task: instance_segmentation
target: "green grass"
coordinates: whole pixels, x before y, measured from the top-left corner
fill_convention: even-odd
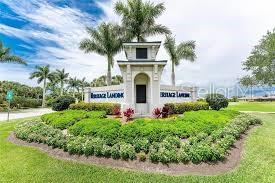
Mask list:
[[[232,110],[243,111],[252,111],[269,112],[275,112],[275,102],[230,102],[229,105],[228,109]]]
[[[231,182],[275,182],[275,176],[274,172],[275,166],[275,114],[255,114],[263,120],[263,125],[252,130],[245,142],[244,155],[240,165],[236,170],[217,176],[193,176],[189,175],[185,176],[170,176],[159,174],[146,173],[130,171],[118,169],[113,169],[99,166],[89,165],[74,162],[59,160],[51,157],[41,151],[34,148],[18,146],[6,141],[7,136],[14,128],[14,126],[23,120],[14,120],[8,123],[4,122],[0,122],[0,182],[224,182],[222,183]]]

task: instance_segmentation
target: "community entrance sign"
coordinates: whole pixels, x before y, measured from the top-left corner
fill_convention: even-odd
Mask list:
[[[122,110],[130,107],[135,110],[136,115],[148,115],[157,107],[162,107],[165,103],[191,101],[196,99],[197,95],[197,89],[194,87],[160,85],[163,70],[167,63],[167,60],[156,60],[156,57],[161,44],[161,42],[130,42],[122,44],[126,55],[126,60],[118,60],[117,62],[123,77],[124,84],[119,85],[100,87],[89,87],[85,89],[85,102],[113,102],[120,103],[122,107]]]

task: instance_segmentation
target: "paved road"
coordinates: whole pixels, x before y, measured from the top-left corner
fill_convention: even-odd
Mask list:
[[[42,115],[44,114],[54,112],[51,109],[47,108],[40,108],[38,109],[31,109],[21,110],[13,112],[10,113],[10,119],[16,119],[30,117]],[[7,120],[7,112],[0,112],[0,122],[3,121]]]

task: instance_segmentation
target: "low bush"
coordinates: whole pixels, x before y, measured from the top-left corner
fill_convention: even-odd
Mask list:
[[[134,145],[135,150],[138,154],[141,150],[142,151],[146,153],[148,153],[150,144],[148,139],[144,138],[140,139],[135,139],[133,143]]]
[[[178,118],[178,120],[187,119],[192,124],[197,122],[191,120],[197,118],[199,127],[189,126],[184,130],[196,131],[194,135],[183,141],[179,135],[183,127],[188,126],[188,123],[183,124],[183,126],[178,126],[179,131],[177,133],[177,129],[167,130],[174,126],[162,126],[162,123],[177,123],[177,120],[171,121],[171,119],[147,121],[138,121],[125,125],[121,126],[120,122],[115,120],[107,119],[92,118],[84,119],[69,128],[72,134],[64,135],[61,130],[57,129],[42,122],[37,121],[25,123],[18,125],[15,130],[16,137],[29,142],[43,143],[53,147],[61,148],[67,151],[71,154],[76,154],[89,156],[93,155],[101,157],[111,157],[115,159],[134,160],[137,156],[140,161],[144,161],[148,158],[153,162],[160,162],[165,164],[173,162],[176,163],[180,162],[185,163],[190,161],[194,163],[221,161],[235,142],[251,125],[261,124],[260,120],[252,116],[231,111],[207,111],[212,118],[206,119],[200,119],[200,117],[207,117],[206,111],[201,111],[197,112],[190,112],[186,113],[184,118]],[[209,120],[214,124],[216,123],[221,124],[218,129],[210,127],[211,131],[203,132],[204,126],[199,125],[205,124],[210,125]],[[121,135],[123,127],[128,126],[135,123],[135,125],[123,132],[125,136]],[[154,131],[156,126],[150,126],[156,122],[162,127]],[[227,122],[221,122],[220,120],[230,120]],[[196,127],[198,131],[192,129]]]
[[[124,143],[120,143],[120,155],[122,159],[126,160],[130,159],[132,160],[136,158],[136,155],[134,147],[130,144]]]
[[[144,118],[135,120],[131,123],[122,126],[120,132],[120,138],[124,140],[129,143],[134,144],[135,138],[145,138],[151,142],[160,142],[168,136],[176,136],[180,138],[185,138],[196,135],[200,132],[206,133],[207,135],[220,128],[224,127],[228,122],[239,114],[239,112],[233,111],[212,111],[196,111],[186,112],[184,117],[163,119],[146,119]]]
[[[95,111],[105,111],[107,115],[116,115],[115,112],[117,108],[121,108],[120,104],[116,103],[87,103],[82,102],[75,104],[71,104],[69,108],[71,109],[78,110]]]
[[[63,134],[61,130],[57,129],[56,129],[41,122],[33,121],[35,122],[29,122],[18,125],[15,129],[15,136],[20,139],[30,142],[44,143],[55,148],[61,148],[65,150],[67,149],[67,137]]]
[[[65,110],[67,111],[62,111],[53,113],[45,114],[41,116],[42,121],[43,121],[50,125],[56,127],[54,128],[64,129],[68,128],[70,126],[74,125],[74,124],[82,119],[89,118],[104,118],[106,117],[106,113],[103,111],[93,111],[89,112],[82,110]]]
[[[62,96],[60,97],[59,97],[52,102],[52,109],[55,111],[62,111],[68,109],[71,104],[75,103],[75,98],[70,96]]]
[[[142,152],[137,155],[140,162],[141,161],[143,162],[146,161],[147,158],[145,153],[143,152]]]
[[[207,110],[209,109],[209,105],[205,102],[184,102],[182,103],[169,103],[165,104],[165,108],[166,106],[169,110],[169,113],[172,114],[183,114],[185,112],[190,111]]]
[[[111,157],[114,159],[119,159],[120,157],[120,148],[119,144],[115,144],[115,145],[111,147]]]
[[[221,110],[219,109],[224,108],[228,107],[229,102],[228,101],[228,100],[224,95],[216,93],[212,93],[214,94],[210,94],[206,95],[206,101],[213,110]]]
[[[121,125],[120,121],[112,119],[89,118],[88,118],[80,121],[69,128],[69,132],[74,135],[76,136],[80,135],[82,136],[87,135],[95,137],[99,137],[105,139],[108,145],[112,145],[118,141],[119,133],[119,132]]]

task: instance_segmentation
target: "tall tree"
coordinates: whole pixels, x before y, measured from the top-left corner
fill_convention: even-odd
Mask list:
[[[68,82],[69,87],[68,85],[68,87],[72,89],[73,93],[73,97],[75,98],[75,93],[79,86],[79,81],[75,76],[74,78],[70,78]]]
[[[43,80],[43,92],[42,103],[42,107],[45,107],[45,99],[47,83],[47,80],[51,80],[54,76],[50,71],[49,65],[45,65],[47,66],[36,66],[36,71],[35,71],[30,75],[30,79],[37,78],[37,83],[40,84]]]
[[[17,63],[26,65],[26,63],[27,62],[23,61],[23,59],[18,56],[12,55],[10,53],[10,48],[5,48],[1,40],[0,43],[0,63]]]
[[[249,87],[250,87],[250,90],[251,100],[253,96],[253,86],[256,86],[258,83],[256,79],[255,78],[248,75],[247,75],[243,77],[239,80],[239,82],[242,86]]]
[[[155,4],[148,1],[149,2],[142,2],[142,0],[128,0],[126,5],[121,1],[117,2],[115,5],[115,10],[118,15],[122,16],[122,30],[124,30],[127,39],[130,40],[136,38],[138,42],[142,42],[145,41],[146,37],[161,34],[166,34],[170,33],[169,29],[166,27],[160,24],[156,24],[155,19],[157,18],[164,12],[165,8],[163,3]]]
[[[244,70],[248,71],[252,74],[250,76],[256,80],[260,85],[267,85],[271,86],[275,84],[275,28],[273,31],[269,32],[265,35],[263,37],[260,41],[259,44],[254,47],[251,53],[247,59],[243,63]]]
[[[66,84],[68,82],[69,74],[70,73],[66,73],[64,68],[61,70],[57,69],[55,73],[57,80],[60,84],[60,96],[64,95],[63,94],[64,84]]]
[[[50,77],[48,84],[47,82],[47,90],[50,90],[51,91],[51,95],[54,97],[60,96],[59,95],[60,91],[58,85],[59,83],[55,72],[53,72],[52,75],[51,79]]]
[[[122,83],[123,83],[123,77],[119,75],[115,75],[117,76],[113,76],[112,79],[112,85],[118,85]]]
[[[94,52],[100,55],[108,57],[107,58],[108,69],[107,72],[107,84],[111,86],[111,68],[113,67],[114,63],[114,59],[113,57],[121,50],[123,41],[118,32],[119,29],[117,25],[112,24],[108,23],[102,23],[97,29],[93,28],[87,28],[87,31],[90,36],[90,38],[85,39],[81,41],[80,45],[80,49],[85,51],[86,53],[93,52]]]
[[[177,66],[180,64],[180,60],[184,59],[189,61],[194,62],[196,57],[195,50],[195,41],[189,41],[183,42],[178,45],[176,45],[175,38],[170,35],[166,35],[166,38],[164,43],[164,47],[169,55],[172,63],[172,71],[171,75],[172,85],[175,86],[175,66]]]
[[[81,89],[81,99],[83,102],[84,98],[84,91],[85,87],[88,87],[89,85],[89,83],[87,82],[85,77],[80,80],[79,81],[79,86]]]
[[[106,75],[102,75],[104,76],[101,76],[98,78],[93,79],[92,83],[91,81],[91,86],[94,87],[106,86],[107,84],[107,80],[106,82],[107,78]]]

